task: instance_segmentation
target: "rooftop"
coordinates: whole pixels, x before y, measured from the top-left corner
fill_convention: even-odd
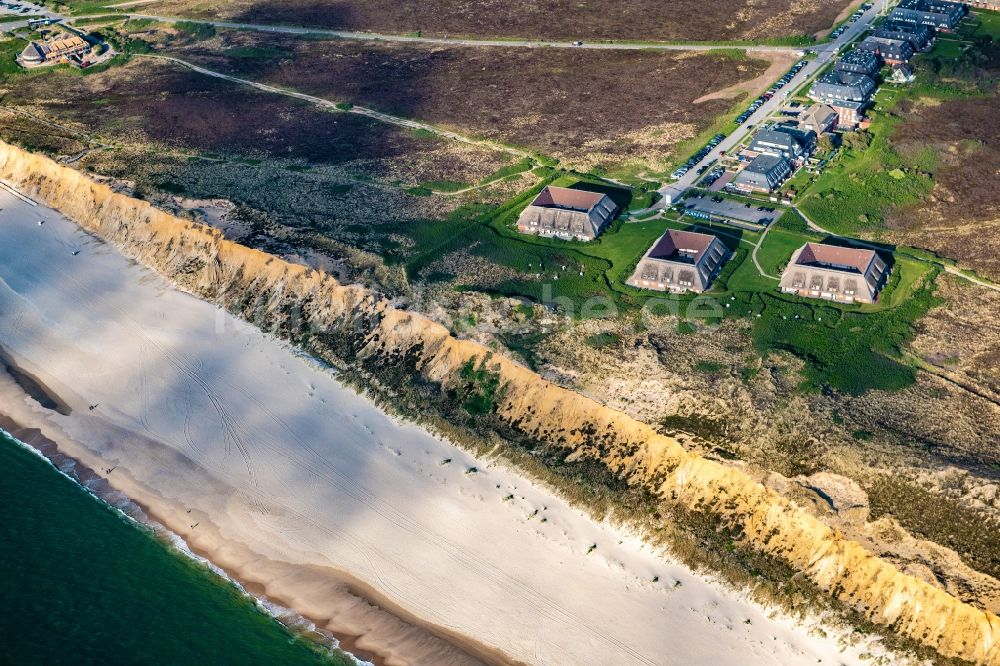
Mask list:
[[[648,258],[679,263],[685,263],[696,264],[715,240],[715,236],[707,234],[669,229],[649,252]]]
[[[56,57],[69,51],[89,47],[89,44],[79,36],[75,35],[67,35],[67,36],[45,41],[33,41],[29,43],[21,53],[20,57],[24,60],[33,61],[41,61],[46,59],[50,56]]]
[[[816,82],[832,85],[839,85],[852,86],[862,84],[867,77],[866,75],[845,71],[831,71],[821,76]]]
[[[870,51],[861,50],[855,48],[842,56],[838,61],[848,64],[866,66],[877,65],[875,57]]]
[[[829,121],[832,116],[836,116],[836,111],[828,105],[819,103],[811,105],[808,110],[799,117],[799,121],[800,125],[809,124],[822,124]]]
[[[961,9],[961,3],[951,2],[940,0],[903,0],[899,5],[900,8],[933,13],[949,13],[957,11]]]
[[[872,35],[865,38],[862,42],[859,48],[863,48],[868,44],[875,44],[903,49],[912,48],[908,41],[899,39],[894,37],[887,37],[875,35]]]
[[[602,193],[552,186],[546,186],[530,204],[537,207],[567,209],[588,212],[606,196]]]
[[[906,33],[911,34],[930,35],[930,28],[924,25],[909,23],[888,19],[881,24],[876,31],[876,35],[880,31]]]
[[[815,243],[807,243],[800,253],[796,262],[797,265],[845,271],[857,272],[861,274],[865,273],[875,256],[875,252],[871,250],[854,249]]]
[[[831,107],[842,108],[847,109],[860,110],[867,106],[867,102],[857,101],[851,100],[833,99],[828,102]]]
[[[773,128],[766,128],[757,132],[753,139],[751,146],[752,149],[757,144],[766,144],[782,146],[792,150],[798,140],[788,132],[783,132]]]
[[[782,157],[766,154],[762,154],[755,158],[745,167],[744,171],[765,174],[769,173],[782,162],[787,161]]]

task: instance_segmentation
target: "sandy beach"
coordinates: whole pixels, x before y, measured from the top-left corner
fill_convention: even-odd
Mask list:
[[[639,539],[593,520],[511,469],[472,456],[416,426],[395,421],[362,396],[340,384],[332,372],[214,306],[179,291],[53,211],[0,191],[0,347],[23,381],[0,380],[0,411],[22,426],[37,429],[67,455],[94,469],[203,555],[254,590],[310,618],[385,663],[678,664],[799,664],[860,663],[865,646],[842,648],[832,630],[824,636],[769,612],[653,551]],[[50,394],[49,410],[25,392],[25,375]]]

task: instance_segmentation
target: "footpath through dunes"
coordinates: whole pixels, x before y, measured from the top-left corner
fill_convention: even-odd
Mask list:
[[[469,383],[469,375],[486,375],[496,384],[490,408],[502,433],[570,451],[572,460],[597,462],[634,487],[648,489],[670,505],[710,516],[739,533],[755,549],[783,561],[831,595],[878,623],[947,657],[956,657],[980,664],[1000,664],[1000,618],[962,602],[924,580],[905,574],[742,472],[687,452],[676,440],[657,434],[651,427],[541,379],[538,375],[471,342],[454,338],[446,329],[415,313],[400,311],[361,287],[341,285],[323,273],[226,241],[218,231],[170,216],[144,202],[123,196],[71,169],[9,145],[0,145],[0,178],[77,221],[85,229],[118,247],[125,254],[159,271],[180,286],[259,323],[293,336],[303,322],[311,333],[311,348],[365,376],[375,392],[386,385],[412,383],[442,399]]]

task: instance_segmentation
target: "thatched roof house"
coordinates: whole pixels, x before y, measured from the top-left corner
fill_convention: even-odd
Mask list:
[[[593,240],[603,231],[616,214],[618,207],[607,195],[602,193],[551,186],[546,186],[535,198],[521,214],[517,223],[518,230],[523,233],[554,236],[582,240]]]
[[[874,303],[888,273],[888,264],[873,250],[847,248],[815,243],[806,243],[794,253],[781,278],[780,287],[783,292],[796,294],[803,297],[820,298],[849,303]]]
[[[17,58],[18,63],[25,67],[29,67],[58,62],[75,55],[82,55],[90,50],[90,44],[78,35],[67,35],[67,36],[47,41],[32,41],[24,48]]]
[[[631,286],[659,291],[682,292],[687,291],[702,292],[708,289],[712,280],[730,255],[729,249],[714,235],[669,229],[646,253],[639,262],[633,276],[626,282]]]

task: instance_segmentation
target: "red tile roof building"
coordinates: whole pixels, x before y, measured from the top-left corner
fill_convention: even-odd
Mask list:
[[[626,281],[629,285],[640,288],[679,293],[687,291],[702,292],[709,288],[711,281],[731,254],[728,248],[714,235],[683,231],[670,229],[649,249],[640,261],[632,277]]]
[[[608,196],[602,193],[551,186],[546,186],[520,215],[517,224],[518,230],[522,233],[553,236],[583,240],[593,240],[602,232],[614,217],[618,208]]]
[[[820,298],[848,303],[874,303],[889,271],[887,263],[873,250],[857,249],[814,243],[806,243],[794,253],[781,278],[780,287],[783,292],[796,294],[803,297]]]

